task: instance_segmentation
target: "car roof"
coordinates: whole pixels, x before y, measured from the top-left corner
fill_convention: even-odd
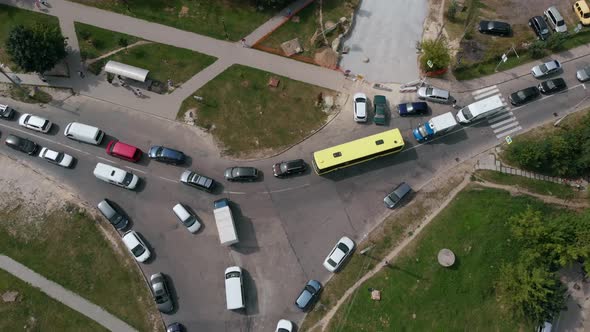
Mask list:
[[[140,244],[137,233],[134,231],[128,231],[128,232],[124,234],[122,238],[124,243],[130,248],[132,248]]]
[[[41,127],[45,124],[47,120],[38,116],[30,114],[25,114],[25,116],[28,115],[29,117],[27,121],[27,123],[33,125],[37,127]]]
[[[112,152],[119,155],[129,156],[133,156],[133,154],[139,149],[136,147],[116,140],[112,149]]]

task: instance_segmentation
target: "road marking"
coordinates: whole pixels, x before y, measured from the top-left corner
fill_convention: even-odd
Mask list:
[[[307,183],[300,186],[287,188],[272,191],[264,192],[267,193],[271,194],[274,193],[278,193],[287,191],[300,189],[303,188],[310,186],[311,185]]]
[[[147,174],[147,172],[139,169],[128,166],[122,166],[132,170],[145,174]]]
[[[97,159],[100,159],[110,163],[114,163],[114,162],[106,158],[100,157],[101,156],[96,156]]]
[[[237,192],[229,191],[225,191],[222,193],[229,194],[238,194],[236,195],[248,194],[245,192]]]
[[[488,119],[488,123],[491,124],[497,122],[506,118],[514,115],[513,113],[509,111],[499,113],[497,116],[491,117],[493,118]]]
[[[501,133],[496,136],[499,139],[503,139],[505,136],[517,131],[522,130],[522,127],[519,126],[514,128],[513,129],[506,132]]]
[[[478,94],[472,96],[477,100],[482,99],[489,96],[494,95],[499,95],[500,93],[499,89],[495,88],[497,89],[490,91]]]
[[[497,133],[502,132],[509,128],[516,126],[518,126],[518,122],[516,121],[514,122],[512,122],[502,127],[498,128],[495,131],[494,129],[494,133]],[[505,135],[507,133],[503,133],[505,137]]]
[[[177,181],[175,180],[169,179],[165,177],[160,176],[156,176],[159,178],[170,182],[177,183]]]
[[[490,90],[498,89],[496,84],[492,86],[488,87],[473,91],[472,93],[473,95],[486,92]]]
[[[511,122],[516,121],[516,119],[515,117],[511,117],[511,118],[504,120],[500,122],[495,123],[489,127],[493,128],[496,128],[503,125]],[[506,114],[509,116],[510,116],[510,114]]]

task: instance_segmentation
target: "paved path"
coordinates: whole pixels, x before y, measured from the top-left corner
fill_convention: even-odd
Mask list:
[[[287,21],[295,14],[301,10],[314,1],[315,0],[297,0],[292,3],[287,7],[282,10],[269,20],[260,26],[243,39],[246,39],[246,44],[251,46],[261,41],[265,37],[282,25]]]
[[[130,326],[116,317],[112,315],[100,307],[88,301],[74,293],[64,288],[58,284],[45,278],[21,264],[4,255],[0,255],[0,268],[20,279],[38,288],[52,298],[64,304],[74,310],[86,316],[99,324],[112,331],[122,332],[127,331],[137,331]]]

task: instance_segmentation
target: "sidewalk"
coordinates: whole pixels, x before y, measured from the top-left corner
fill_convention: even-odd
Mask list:
[[[52,298],[64,304],[74,310],[86,316],[106,328],[112,331],[122,332],[127,331],[137,331],[130,326],[116,317],[112,315],[100,307],[88,301],[74,293],[64,288],[58,284],[45,278],[19,263],[4,255],[0,255],[0,268],[20,279],[38,288]]]

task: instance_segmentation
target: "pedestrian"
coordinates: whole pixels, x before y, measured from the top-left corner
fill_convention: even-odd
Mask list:
[[[289,7],[287,10],[287,17],[291,17],[292,13],[292,11]]]
[[[241,41],[242,46],[244,47],[248,47],[248,45],[246,43],[246,39],[244,38],[242,38]]]
[[[76,72],[78,73],[79,77],[83,79],[85,76],[83,72],[81,71]]]
[[[384,262],[384,266],[389,266],[389,264],[388,260],[385,260]]]

